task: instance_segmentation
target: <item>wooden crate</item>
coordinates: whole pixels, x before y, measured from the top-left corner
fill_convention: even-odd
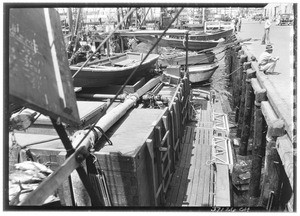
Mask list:
[[[77,105],[79,113],[80,119],[81,124],[77,127],[66,125],[66,130],[71,134],[73,134],[76,130],[83,129],[83,128],[92,124],[105,114],[105,112],[106,102],[92,101],[77,101]],[[29,133],[40,134],[53,135],[57,135],[57,133],[53,127],[50,118],[47,116],[41,115],[30,128],[28,128],[26,132]]]
[[[112,127],[107,133],[113,145],[109,145],[107,141],[103,143],[104,146],[96,155],[99,161],[101,168],[104,172],[107,178],[107,182],[113,205],[116,206],[150,206],[155,204],[154,201],[152,183],[153,175],[152,169],[153,165],[153,161],[150,156],[148,147],[146,142],[150,139],[154,139],[154,130],[156,123],[161,117],[163,110],[155,109],[135,109],[125,116],[120,123]]]
[[[133,109],[124,116],[111,128],[106,133],[113,145],[110,145],[106,140],[102,140],[103,147],[95,153],[101,168],[106,176],[108,188],[113,206],[160,206],[165,204],[165,197],[174,171],[172,168],[176,160],[175,155],[179,153],[183,133],[184,125],[188,118],[187,112],[189,103],[186,82],[176,88],[169,106],[163,110],[159,109]],[[61,189],[62,202],[66,205],[71,205],[69,184],[67,178]],[[34,152],[47,160],[51,150],[46,146],[43,147],[31,146],[31,151]],[[58,145],[53,149],[57,148],[57,157],[58,165],[61,165],[65,159],[65,151]]]

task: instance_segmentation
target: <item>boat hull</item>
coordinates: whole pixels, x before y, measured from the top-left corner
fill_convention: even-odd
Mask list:
[[[218,40],[222,38],[226,39],[226,38],[230,37],[233,33],[233,29],[229,29],[227,30],[220,30],[216,32],[214,32],[208,33],[210,32],[202,33],[197,33],[197,31],[191,32],[190,31],[191,35],[190,34],[189,39],[194,40],[205,40],[203,41],[210,40]]]
[[[202,64],[206,64],[213,63],[215,59],[215,54],[212,52],[205,52],[207,53],[203,53],[192,55],[188,55],[188,63],[189,65]],[[172,57],[164,56],[160,57],[158,61],[161,66],[176,65],[185,65],[186,63],[186,56],[184,55],[182,56],[178,56]]]
[[[143,56],[139,53],[127,53],[126,55],[122,55],[94,62],[88,63],[87,67],[83,67],[81,71],[74,76],[74,87],[102,87],[110,85],[120,85],[124,83],[134,70],[138,69],[137,70],[130,80],[134,81],[139,78],[143,77],[153,68],[155,64],[158,59],[159,55],[155,54],[150,54],[141,66],[139,66]],[[73,76],[80,67],[80,64],[75,66],[70,66],[71,72]],[[93,63],[97,63],[97,66],[93,65]],[[101,62],[102,66],[98,64]],[[109,67],[107,63],[111,64]],[[128,65],[125,65],[127,61]],[[143,54],[144,56],[147,54]]]
[[[189,68],[189,79],[191,83],[196,83],[206,81],[210,79],[213,74],[219,66],[217,62],[215,62],[211,64],[197,65],[190,65]]]
[[[207,41],[193,40],[189,40],[188,43],[188,50],[193,51],[199,51],[216,47],[219,43],[218,41]],[[186,49],[186,45],[185,40],[174,38],[162,38],[158,44],[160,46],[167,47],[171,47],[181,49]],[[151,43],[153,45],[156,41],[158,39],[150,35],[148,36],[136,36],[136,37],[139,41]]]

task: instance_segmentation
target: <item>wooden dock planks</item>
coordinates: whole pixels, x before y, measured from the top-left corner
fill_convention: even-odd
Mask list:
[[[228,183],[229,176],[228,165],[218,164],[215,166],[217,167],[216,186],[216,192],[217,190],[215,201],[216,199],[216,206],[223,207],[228,207],[231,205],[229,197],[230,197],[230,186]]]
[[[186,126],[185,133],[182,142],[183,149],[180,155],[179,163],[176,169],[171,185],[172,185],[167,196],[167,205],[170,206],[195,207],[229,206],[230,206],[230,182],[228,166],[226,165],[218,164],[214,165],[212,155],[212,143],[214,135],[214,119],[213,119],[211,107],[207,110],[197,109],[197,121],[195,126]]]
[[[211,166],[206,163],[210,160],[211,150],[211,144],[213,132],[212,124],[206,124],[212,127],[199,127],[187,126],[185,132],[183,143],[183,149],[180,156],[180,161],[173,176],[167,195],[167,206],[193,206],[197,207],[206,206],[211,206],[210,197],[212,193],[210,185],[211,177]]]

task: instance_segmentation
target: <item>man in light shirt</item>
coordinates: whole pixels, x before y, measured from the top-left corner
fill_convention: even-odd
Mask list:
[[[265,21],[264,28],[264,34],[262,39],[262,43],[260,44],[270,44],[269,34],[271,25],[271,22],[267,16]]]
[[[261,54],[259,58],[258,63],[259,70],[264,72],[266,74],[272,74],[274,71],[276,64],[276,63],[279,59],[279,57],[274,57],[270,54],[273,52],[273,48],[272,45],[267,45],[266,48],[266,50]]]

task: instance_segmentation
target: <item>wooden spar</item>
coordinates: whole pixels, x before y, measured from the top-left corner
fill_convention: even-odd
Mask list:
[[[28,195],[26,199],[18,205],[42,205],[47,198],[54,193],[56,189],[60,187],[67,178],[75,169],[81,165],[81,163],[86,157],[89,153],[88,150],[95,141],[96,135],[93,133],[89,133],[86,137],[83,131],[79,131],[73,138],[72,145],[77,146],[80,142],[80,145],[70,157],[68,157],[64,163],[54,172],[38,186],[38,188]],[[160,77],[156,77],[147,82],[143,87],[137,90],[137,92],[129,96],[124,102],[124,103],[111,110],[111,111],[98,121],[96,125],[102,129],[105,132],[126,113],[126,111],[132,107],[140,97],[160,82]],[[102,134],[99,130],[96,130],[98,134],[98,138],[100,138]]]
[[[69,28],[71,32],[71,37],[75,36],[74,35],[73,25],[72,12],[71,8],[68,8],[67,14],[68,18],[68,22]]]
[[[254,93],[251,84],[251,78],[254,78],[256,75],[256,71],[253,71],[252,69],[248,69],[250,70],[247,70],[246,81],[246,90],[244,110],[244,119],[242,128],[241,141],[239,152],[240,155],[247,155],[248,139],[249,141],[250,133],[251,121],[252,117],[251,116],[254,103]]]
[[[140,97],[160,82],[160,77],[156,77],[147,82],[143,87],[137,90],[135,94],[129,95],[129,97],[121,104],[113,109],[99,120],[96,125],[96,127],[99,127],[105,132],[116,122],[136,103],[139,98]],[[97,130],[99,137],[102,135],[100,131]]]
[[[277,137],[283,136],[285,133],[283,120],[279,119],[268,101],[261,101],[261,108],[267,124],[268,125],[268,129],[266,137],[267,143],[266,142],[265,161],[265,170],[263,178],[263,182],[261,194],[261,204],[266,207],[270,210],[274,210],[278,208],[279,204],[280,192],[280,187],[282,182],[282,178],[281,174],[282,170],[281,168],[282,164],[276,148],[276,141]],[[272,191],[272,199],[270,199],[270,194]]]
[[[144,13],[144,16],[140,24],[141,27],[145,21],[148,14],[151,8],[149,7],[146,13]],[[145,8],[144,7],[144,9],[145,9]]]
[[[78,97],[90,99],[112,99],[116,96],[113,94],[98,94],[82,93],[78,93],[77,96]],[[124,100],[126,96],[125,94],[121,94],[123,95],[118,95],[116,99]]]
[[[86,65],[95,54],[95,53],[99,51],[100,49],[109,39],[119,27],[136,9],[131,9],[126,15],[120,23],[118,23],[118,24],[113,31],[112,30],[109,34],[101,43],[97,48],[89,57],[75,73],[74,73],[73,77],[75,77],[79,71],[81,71],[83,67],[87,66]]]
[[[75,26],[75,33],[73,33],[77,36],[78,33],[79,21],[80,16],[81,12],[81,10],[83,9],[79,8],[77,15]],[[75,53],[77,50],[77,46],[79,39],[79,37],[76,37],[75,46]]]
[[[203,6],[202,11],[202,23],[204,26],[205,20],[205,9]],[[206,27],[205,25],[204,31],[206,32]]]
[[[252,77],[251,81],[252,87],[254,91],[255,96],[254,119],[254,132],[252,152],[252,160],[251,175],[249,187],[249,206],[257,206],[260,195],[260,185],[262,164],[262,160],[264,155],[265,143],[266,142],[264,134],[264,130],[265,126],[261,109],[261,102],[267,100],[266,93],[266,89],[262,89],[257,79]]]
[[[116,9],[117,13],[117,18],[118,24],[120,21],[120,16],[119,9],[121,8],[117,7]],[[121,25],[120,24],[119,29],[121,29]]]

